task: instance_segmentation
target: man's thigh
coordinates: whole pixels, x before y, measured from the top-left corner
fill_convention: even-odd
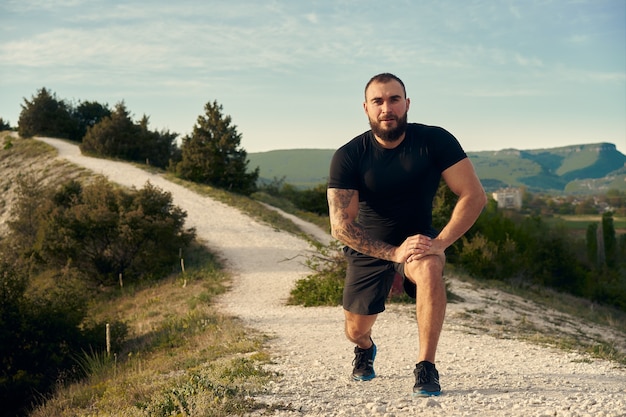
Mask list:
[[[344,284],[343,301],[343,305],[344,309],[352,313],[365,316],[377,314],[385,310],[385,302],[392,285],[395,273],[390,262],[359,254],[347,259],[349,259],[346,277]]]

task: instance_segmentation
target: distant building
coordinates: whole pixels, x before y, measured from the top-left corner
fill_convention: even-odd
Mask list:
[[[511,187],[498,190],[492,194],[493,198],[497,202],[498,208],[510,209],[514,209],[519,210],[522,208],[522,190],[519,188],[514,188]]]

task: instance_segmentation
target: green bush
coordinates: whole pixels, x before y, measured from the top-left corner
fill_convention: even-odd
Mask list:
[[[102,178],[85,187],[76,181],[65,183],[60,189],[53,193],[37,185],[35,181],[24,179],[20,183],[16,208],[16,219],[8,224],[14,237],[10,240],[22,256],[50,267],[64,268],[71,267],[81,271],[83,277],[96,284],[112,285],[118,283],[120,273],[125,283],[144,278],[158,278],[169,274],[174,266],[178,265],[180,250],[188,247],[195,235],[194,229],[184,229],[186,213],[178,207],[173,205],[171,195],[148,183],[142,189],[129,191],[118,189]]]
[[[143,278],[158,278],[168,274],[177,263],[180,250],[187,247],[195,236],[194,229],[184,229],[185,212],[173,205],[171,195],[148,183],[142,190],[130,192],[115,188],[104,179],[84,187],[75,181],[67,184],[53,196],[54,206],[44,217],[35,248],[42,259],[58,267],[71,266],[80,269],[86,277],[90,277],[99,284],[110,285],[117,283],[121,273],[125,282]]]
[[[86,292],[74,273],[70,271],[53,276],[48,282],[52,284],[38,290],[29,290],[29,269],[27,264],[14,257],[9,258],[5,248],[0,255],[4,260],[0,261],[0,401],[3,405],[3,412],[19,416],[36,396],[47,393],[59,380],[68,379],[74,376],[72,369],[74,363],[71,354],[87,347],[92,340],[81,330],[81,324],[86,314],[87,308]]]
[[[310,212],[319,215],[328,216],[329,212],[327,200],[327,184],[320,184],[313,188],[309,189],[299,189],[290,184],[283,184],[280,189],[280,196],[289,200],[300,210]],[[269,184],[267,187],[271,192],[273,184]]]
[[[342,296],[346,271],[347,263],[341,249],[342,245],[337,240],[326,246],[319,243],[313,243],[318,251],[306,260],[306,264],[314,272],[304,279],[297,281],[295,286],[291,293],[289,300],[289,304],[294,304],[307,306],[338,305],[342,304]]]

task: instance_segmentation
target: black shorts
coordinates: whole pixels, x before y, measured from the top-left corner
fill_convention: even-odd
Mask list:
[[[404,263],[400,264],[376,258],[363,254],[348,247],[344,247],[343,251],[348,263],[343,295],[343,308],[355,314],[366,315],[373,315],[385,311],[385,303],[394,281],[396,273],[402,277],[404,290],[412,299],[416,297],[416,285],[404,275]],[[432,229],[424,234],[434,238],[439,234],[436,230]]]
[[[343,293],[343,308],[355,314],[368,315],[377,314],[385,310],[385,302],[393,284],[396,273],[402,275],[405,292],[414,299],[416,292],[415,284],[404,276],[404,265],[364,255],[348,247],[344,247],[343,251],[348,261],[347,271]]]

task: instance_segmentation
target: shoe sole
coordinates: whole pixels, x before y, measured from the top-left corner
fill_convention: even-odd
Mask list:
[[[420,398],[435,396],[439,396],[441,393],[441,391],[430,392],[428,391],[419,391],[417,392],[413,392],[413,397],[422,397]]]
[[[374,374],[370,376],[352,376],[352,380],[357,381],[369,381],[375,378],[377,376]]]

